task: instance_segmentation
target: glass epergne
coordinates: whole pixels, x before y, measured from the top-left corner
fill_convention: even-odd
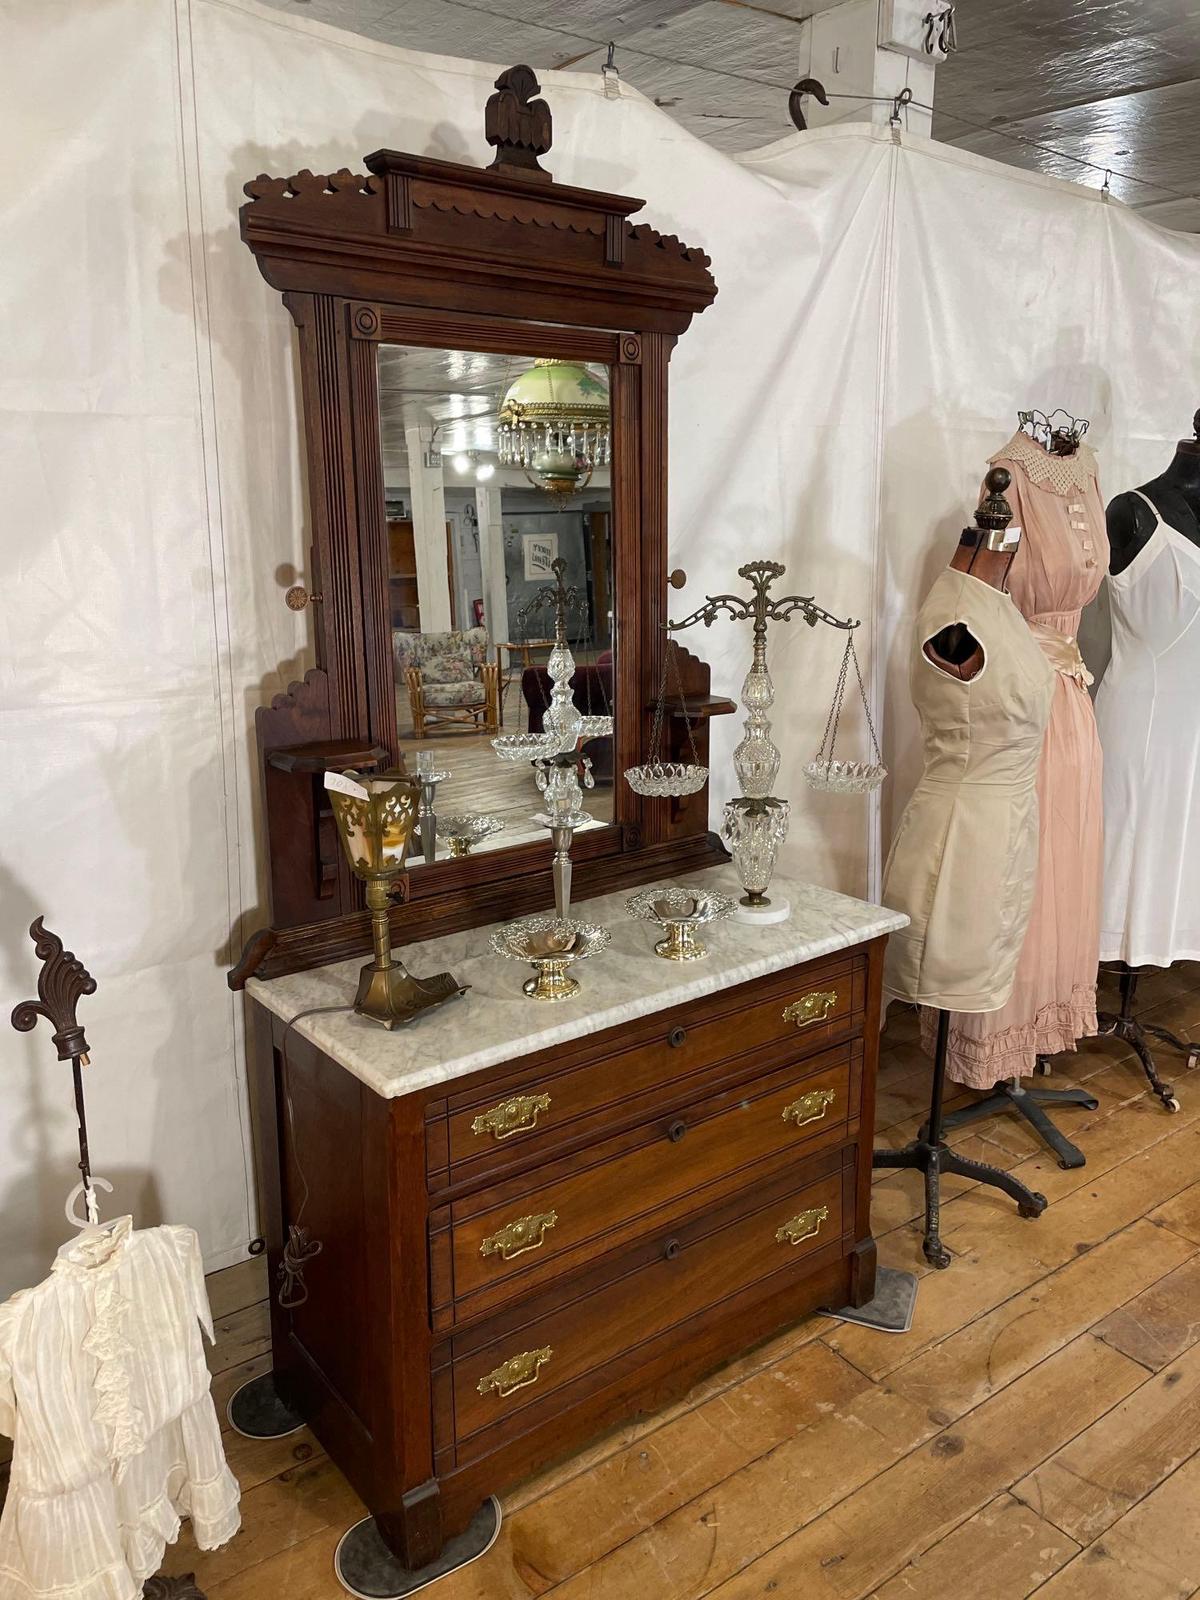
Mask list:
[[[529,917],[505,925],[491,934],[490,944],[494,953],[504,958],[526,962],[534,967],[535,976],[522,983],[523,993],[534,999],[552,1001],[568,999],[579,991],[580,983],[568,970],[573,964],[604,949],[610,941],[609,931],[597,925],[545,915]]]
[[[662,671],[652,726],[648,759],[644,764],[626,769],[624,777],[636,794],[657,798],[682,797],[699,792],[708,780],[709,768],[700,761],[680,677],[676,646],[668,640],[664,646]],[[673,675],[680,708],[684,719],[691,762],[662,760],[663,733],[666,713],[667,679],[669,670]]]
[[[626,908],[635,919],[655,922],[667,930],[667,937],[655,944],[655,951],[661,958],[677,961],[694,961],[706,958],[709,952],[696,936],[696,930],[708,923],[731,916],[735,909],[735,902],[729,897],[714,891],[675,886],[661,886],[640,891],[626,901]]]
[[[790,817],[790,802],[773,797],[743,797],[728,801],[725,806],[722,833],[730,848],[735,868],[745,892],[739,903],[744,912],[744,918],[767,922],[785,919],[790,908],[786,900],[774,905],[767,895],[779,848],[786,838]]]
[[[848,637],[833,701],[821,745],[816,757],[804,767],[805,781],[815,790],[839,793],[866,793],[878,788],[888,773],[883,762],[859,665],[852,632]],[[868,730],[873,760],[868,762],[838,760],[833,757],[849,666],[853,664]]]

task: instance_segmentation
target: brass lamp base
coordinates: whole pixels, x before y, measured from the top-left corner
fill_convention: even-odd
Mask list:
[[[668,937],[654,944],[656,953],[660,958],[676,961],[692,961],[705,959],[708,955],[708,949],[696,938],[693,927],[688,923],[676,922],[668,924]]]
[[[392,1030],[409,1022],[423,1011],[440,1005],[464,993],[466,989],[448,972],[421,979],[414,978],[399,962],[381,970],[370,962],[361,971],[354,1007],[355,1013]]]

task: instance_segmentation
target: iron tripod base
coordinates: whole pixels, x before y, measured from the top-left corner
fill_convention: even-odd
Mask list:
[[[1083,1167],[1087,1162],[1083,1152],[1060,1132],[1043,1110],[1045,1106],[1075,1106],[1090,1110],[1099,1109],[1099,1100],[1083,1089],[1057,1090],[1025,1089],[1017,1077],[1006,1083],[997,1084],[989,1094],[977,1102],[945,1116],[943,1125],[946,1130],[952,1130],[1005,1111],[1017,1111],[1055,1154],[1061,1168],[1068,1169]],[[1038,1070],[1045,1072],[1051,1069],[1047,1059],[1038,1057]]]
[[[956,1175],[998,1188],[1016,1201],[1020,1215],[1032,1218],[1040,1216],[1048,1204],[1046,1198],[1001,1169],[960,1156],[947,1146],[942,1136],[945,1125],[942,1112],[949,1031],[949,1012],[938,1010],[934,1069],[929,1120],[916,1139],[900,1150],[874,1150],[872,1161],[873,1168],[915,1170],[923,1172],[925,1191],[925,1227],[922,1251],[931,1265],[942,1270],[951,1264],[952,1255],[940,1238],[940,1182],[943,1174]]]
[[[1186,1068],[1191,1069],[1200,1063],[1200,1044],[1186,1041],[1168,1029],[1156,1025],[1140,1023],[1133,1010],[1140,971],[1122,965],[1119,969],[1120,1009],[1118,1013],[1097,1013],[1099,1036],[1118,1038],[1130,1044],[1139,1060],[1151,1088],[1168,1112],[1178,1112],[1181,1106],[1170,1085],[1162,1081],[1148,1043],[1148,1037],[1162,1042],[1178,1050],[1186,1059]]]

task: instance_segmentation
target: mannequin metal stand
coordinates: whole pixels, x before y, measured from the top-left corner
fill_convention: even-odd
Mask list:
[[[1138,1058],[1152,1089],[1168,1112],[1178,1112],[1181,1104],[1174,1095],[1172,1086],[1163,1082],[1159,1076],[1154,1058],[1147,1043],[1147,1036],[1161,1041],[1180,1051],[1186,1057],[1186,1066],[1189,1070],[1200,1063],[1200,1044],[1186,1041],[1168,1029],[1157,1025],[1141,1023],[1134,1014],[1134,1005],[1141,969],[1132,968],[1124,963],[1105,963],[1105,969],[1119,974],[1120,1008],[1118,1013],[1098,1012],[1098,1031],[1100,1036],[1120,1038],[1130,1044]]]
[[[1039,1217],[1048,1204],[1044,1195],[1033,1191],[1009,1174],[997,1168],[959,1156],[946,1145],[942,1134],[947,1123],[942,1111],[949,1032],[949,1012],[939,1009],[937,1016],[936,1047],[929,1119],[915,1140],[901,1150],[875,1150],[872,1164],[876,1168],[914,1169],[923,1172],[925,1183],[926,1217],[923,1251],[932,1266],[939,1268],[949,1267],[952,1257],[940,1238],[940,1178],[943,1173],[957,1175],[999,1188],[1017,1202],[1019,1213],[1026,1217]]]
[[[1056,1155],[1060,1166],[1065,1169],[1082,1167],[1087,1163],[1083,1152],[1059,1131],[1041,1108],[1047,1105],[1070,1105],[1092,1110],[1098,1109],[1099,1101],[1084,1089],[1050,1090],[1024,1088],[1019,1077],[997,1084],[986,1098],[945,1116],[943,1126],[945,1130],[952,1130],[1004,1111],[1013,1110],[1024,1118]],[[1048,1058],[1038,1057],[1038,1071],[1050,1071]]]

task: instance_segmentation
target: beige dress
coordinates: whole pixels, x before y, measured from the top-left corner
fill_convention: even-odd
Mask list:
[[[951,1011],[987,1012],[1003,1006],[1011,992],[1033,900],[1038,845],[1037,772],[1054,689],[1054,675],[1009,596],[972,575],[947,568],[935,582],[917,617],[909,684],[922,727],[924,771],[900,821],[885,870],[883,902],[909,916],[910,924],[888,941],[884,984],[889,995]],[[931,663],[922,647],[939,632],[957,622],[964,623],[984,650],[984,666],[967,682]]]
[[[1075,641],[1081,608],[1095,596],[1108,565],[1108,544],[1094,454],[1084,445],[1072,457],[1054,457],[1021,432],[990,460],[1009,469],[1013,480],[1005,495],[1024,534],[1010,573],[1009,590],[1056,673],[1056,685],[1038,781],[1040,839],[1034,904],[1011,995],[1002,1010],[953,1018],[947,1071],[954,1080],[974,1088],[989,1088],[1001,1079],[1033,1073],[1037,1057],[1075,1048],[1078,1038],[1096,1033],[1096,998],[1102,870],[1102,759],[1086,672]],[[923,1038],[932,1045],[933,1020],[923,1017]]]

